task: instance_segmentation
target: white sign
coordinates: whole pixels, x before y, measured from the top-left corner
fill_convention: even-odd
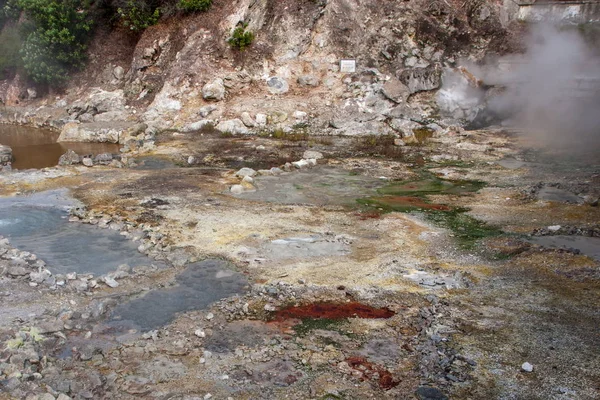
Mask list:
[[[340,72],[345,73],[354,73],[356,70],[356,61],[353,59],[342,59],[340,62]]]

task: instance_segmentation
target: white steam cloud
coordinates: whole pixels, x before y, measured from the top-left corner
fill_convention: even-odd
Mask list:
[[[505,85],[506,89],[501,95],[492,97],[488,101],[488,108],[495,113],[508,119],[517,127],[548,145],[566,150],[581,149],[600,149],[600,59],[596,50],[586,42],[580,32],[548,26],[535,26],[527,40],[527,50],[525,54],[513,58],[508,64],[508,71],[504,73],[496,71],[496,76],[484,76],[483,82],[489,79]]]

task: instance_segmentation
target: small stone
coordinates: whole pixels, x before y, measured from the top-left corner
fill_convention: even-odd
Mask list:
[[[208,313],[205,318],[208,320],[212,320],[214,318],[214,314],[212,313]]]
[[[249,176],[245,176],[242,180],[244,182],[251,183],[251,185],[254,181],[254,179],[253,178]]]
[[[523,372],[527,372],[528,373],[533,372],[533,368],[534,369],[533,365],[528,362],[526,362],[522,364],[521,369]]]
[[[87,167],[91,167],[93,166],[93,162],[92,158],[88,157],[86,157],[82,159],[82,164]]]
[[[264,310],[269,312],[273,312],[276,311],[276,307],[271,304],[267,304],[264,306]]]
[[[105,276],[104,278],[103,276],[103,282],[108,286],[112,288],[115,288],[119,286],[119,284],[116,280],[109,276]]]
[[[256,126],[256,122],[251,116],[248,112],[242,112],[241,116],[241,120],[245,126],[250,127],[248,128],[254,127]]]
[[[224,99],[225,95],[225,88],[223,84],[223,79],[218,78],[211,82],[210,82],[203,86],[202,91],[202,97],[206,100],[214,100],[219,101]]]
[[[207,393],[203,398],[205,399],[203,400],[208,400],[212,398],[213,397],[211,393]]]
[[[194,333],[197,337],[204,338],[206,337],[206,333],[201,329],[197,329]]]
[[[255,118],[257,126],[265,126],[267,123],[267,115],[262,113],[258,113]]]
[[[552,225],[554,226],[549,226],[546,228],[550,231],[555,232],[561,229],[561,225]]]

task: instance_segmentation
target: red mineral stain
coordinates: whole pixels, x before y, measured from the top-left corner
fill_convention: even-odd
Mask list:
[[[289,319],[316,319],[318,318],[336,320],[356,317],[370,319],[388,318],[392,317],[395,313],[387,308],[376,308],[356,302],[340,303],[342,304],[323,302],[285,308],[275,312],[274,320],[279,321]]]
[[[349,357],[346,361],[350,367],[362,373],[362,380],[377,380],[379,387],[385,390],[388,390],[398,385],[400,381],[394,379],[390,372],[382,367],[372,363],[361,357]]]

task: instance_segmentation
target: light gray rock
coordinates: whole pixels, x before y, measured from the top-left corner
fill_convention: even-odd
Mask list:
[[[33,99],[37,98],[37,92],[35,88],[27,88],[28,99]]]
[[[234,119],[230,120],[222,121],[214,128],[218,131],[234,134],[248,134],[249,132],[248,128],[244,124],[240,119]]]
[[[242,112],[241,117],[241,119],[245,126],[251,128],[256,126],[256,121],[251,117],[250,113],[246,112]]]
[[[267,87],[269,91],[273,94],[283,94],[289,91],[289,86],[286,80],[282,78],[277,76],[274,76],[267,79]]]
[[[198,121],[189,124],[183,127],[180,131],[186,133],[198,131],[202,129],[213,125],[213,121],[205,119],[202,120]]]
[[[232,185],[230,189],[230,192],[233,194],[240,194],[244,192],[245,190],[243,186],[238,184],[239,185]]]
[[[325,158],[324,157],[323,154],[317,151],[309,150],[308,150],[303,153],[303,158],[306,159],[316,159],[316,160]]]
[[[308,116],[308,115],[306,112],[297,110],[293,113],[294,118],[299,122],[303,122],[307,120]]]
[[[399,80],[393,77],[383,85],[382,92],[386,98],[396,103],[405,103],[411,93],[409,88]]]
[[[0,143],[0,165],[5,165],[11,162],[13,157],[12,153],[12,149],[8,146],[2,145]]]
[[[7,271],[9,276],[14,277],[19,277],[24,276],[29,274],[30,272],[29,270],[21,266],[12,266]]]
[[[119,286],[119,284],[116,280],[109,276],[104,276],[102,279],[104,283],[108,286],[112,288],[115,288]]]
[[[204,106],[199,109],[198,113],[199,113],[201,117],[205,118],[217,109],[217,107],[216,106],[211,104],[211,105]]]
[[[109,111],[100,114],[96,114],[93,118],[94,123],[95,122],[105,122],[120,121],[126,121],[129,115],[127,112],[123,111]],[[81,116],[79,119],[81,120]]]
[[[113,74],[114,78],[120,81],[124,78],[125,72],[124,68],[120,66],[116,66],[113,70]]]
[[[297,80],[298,84],[302,86],[306,86],[315,87],[319,85],[319,80],[316,76],[308,74],[307,75],[303,75],[299,76]]]
[[[528,373],[533,372],[533,368],[534,369],[533,365],[528,362],[526,362],[522,364],[521,369],[523,372],[527,372]]]
[[[126,103],[125,96],[123,90],[118,90],[110,92],[100,89],[96,89],[87,97],[87,103],[90,107],[94,109],[96,113],[102,113],[110,111],[119,111],[123,109]]]
[[[92,167],[94,164],[92,158],[88,157],[84,157],[82,160],[82,164],[87,167]]]
[[[256,120],[256,124],[259,126],[266,126],[267,122],[267,115],[262,113],[257,113],[255,118]]]
[[[29,276],[31,282],[38,283],[38,284],[43,282],[48,278],[51,276],[51,272],[45,269],[39,272],[31,272]]]
[[[96,155],[94,159],[95,162],[100,164],[107,165],[111,163],[113,159],[113,155],[110,153],[103,153]]]
[[[212,100],[219,101],[224,99],[226,91],[225,87],[221,78],[214,79],[215,80],[204,85],[202,89],[202,97],[206,100]]]
[[[416,92],[433,90],[439,88],[441,83],[441,69],[434,67],[428,67],[426,68],[412,68],[403,70],[399,75],[398,78],[403,84],[407,86],[411,93],[416,93]]]
[[[257,175],[257,173],[254,169],[245,167],[237,171],[235,175],[238,177],[239,177],[243,178],[247,176],[253,177]]]
[[[131,123],[123,122],[99,123],[81,123],[71,122],[64,125],[57,142],[103,142],[118,143],[121,135],[123,135],[131,125]]]

